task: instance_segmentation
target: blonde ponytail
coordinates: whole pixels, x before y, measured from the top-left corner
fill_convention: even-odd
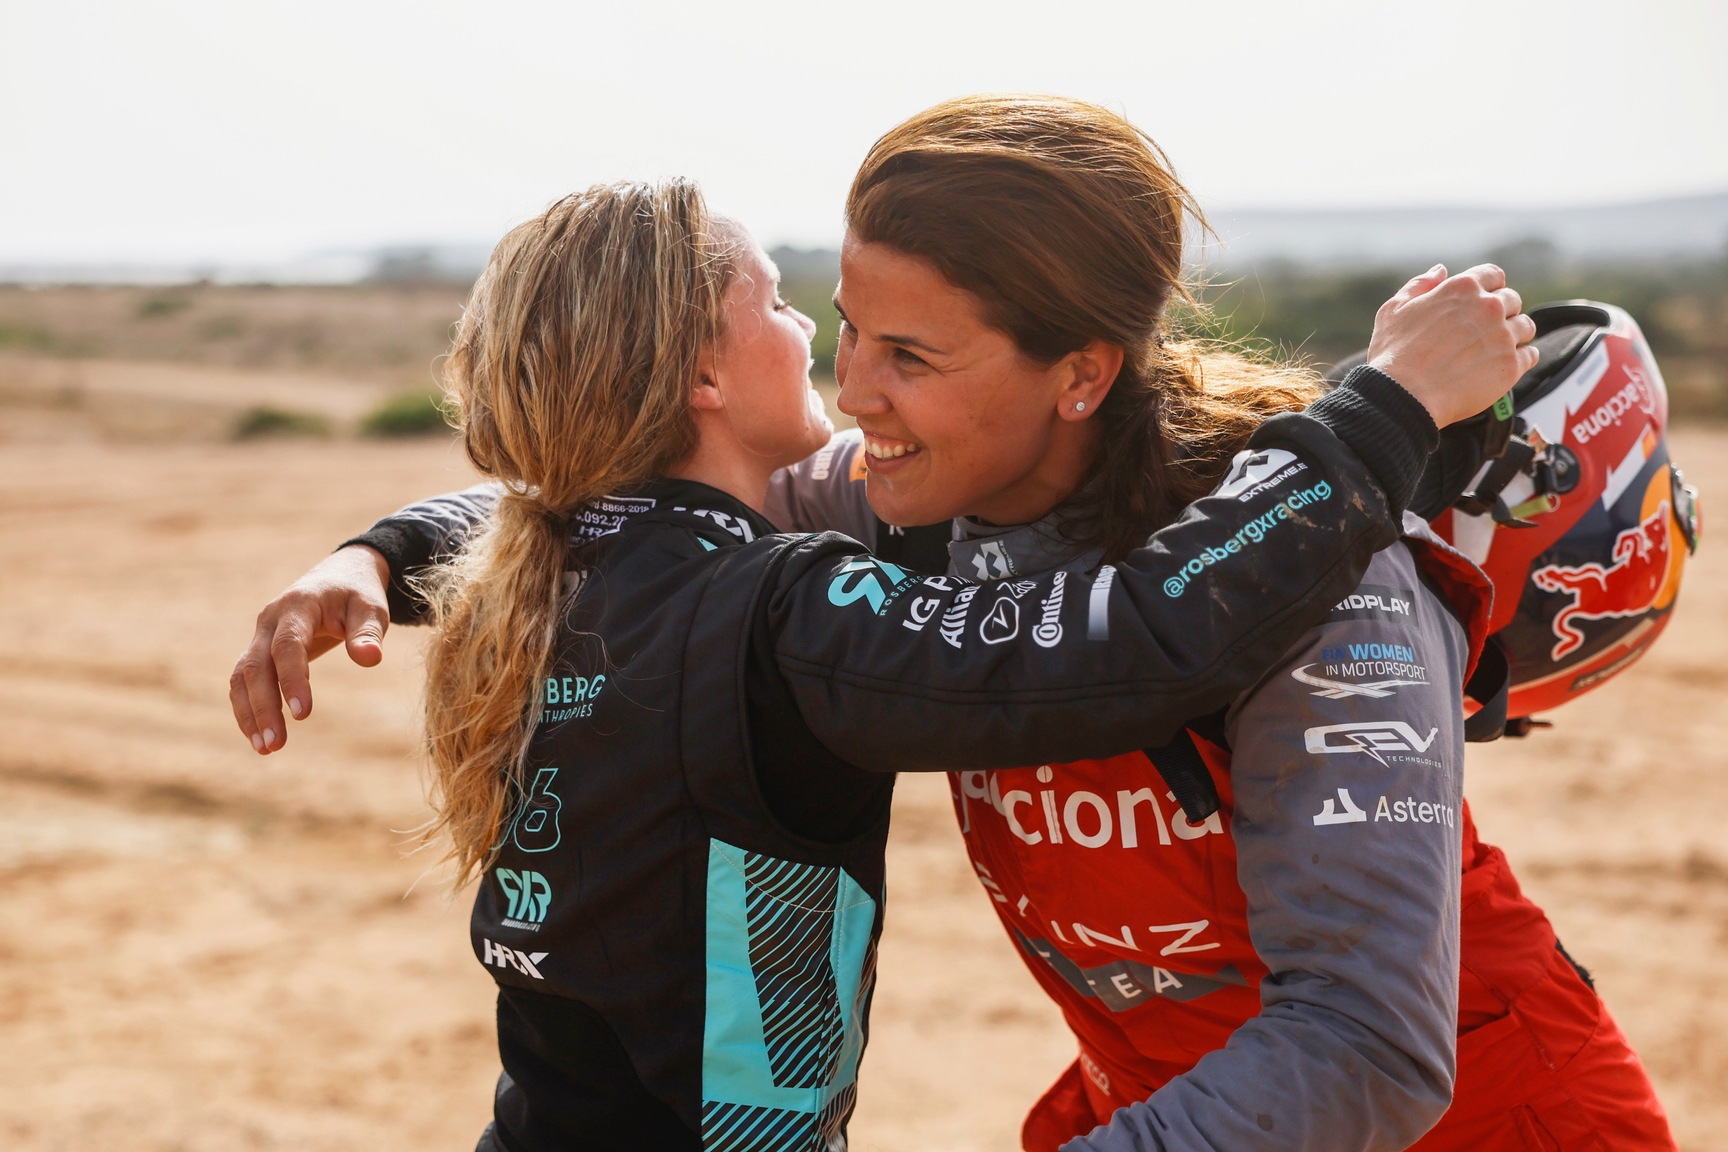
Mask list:
[[[454,560],[425,579],[436,632],[427,660],[426,730],[435,814],[425,839],[446,837],[459,884],[483,870],[522,791],[521,765],[536,724],[541,680],[553,661],[565,614],[564,582],[573,513],[597,497],[638,485],[684,461],[696,444],[690,402],[702,350],[719,337],[733,261],[694,183],[601,185],[565,199],[503,238],[470,296],[446,368],[446,388],[459,417],[465,451],[478,470],[506,485],[495,514]]]

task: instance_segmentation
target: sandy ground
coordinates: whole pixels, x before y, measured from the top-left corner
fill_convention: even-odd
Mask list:
[[[0,408],[0,1147],[21,1150],[467,1149],[487,1119],[495,1064],[489,981],[466,947],[466,893],[449,894],[404,833],[425,818],[413,741],[418,636],[393,632],[383,667],[363,672],[334,655],[316,665],[317,708],[283,754],[260,761],[235,732],[225,699],[226,677],[259,605],[335,543],[408,498],[465,483],[466,467],[446,443],[112,443],[48,408]],[[1687,1150],[1728,1149],[1728,998],[1720,975],[1728,955],[1728,728],[1722,650],[1728,635],[1728,563],[1709,541],[1689,571],[1676,625],[1651,657],[1533,739],[1471,749],[1468,789],[1485,836],[1503,845],[1646,1059]],[[899,789],[888,870],[892,900],[853,1146],[861,1150],[1013,1150],[1024,1109],[1073,1056],[1072,1043],[1008,946],[967,868],[940,778],[905,780]],[[1689,431],[1675,436],[1676,454],[1707,494],[1728,492],[1728,434]]]

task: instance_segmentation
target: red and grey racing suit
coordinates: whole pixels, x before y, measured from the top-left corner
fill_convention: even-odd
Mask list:
[[[1453,613],[1482,630],[1487,581],[1411,516],[1405,543],[1377,555],[1360,588],[1221,717],[1195,723],[1172,750],[1197,752],[1219,798],[1218,812],[1191,824],[1152,758],[1139,752],[1098,761],[951,774],[955,811],[979,880],[1024,961],[1076,1033],[1081,1055],[1027,1117],[1023,1141],[1029,1152],[1209,1148],[1401,1148],[1437,1150],[1674,1149],[1665,1116],[1640,1062],[1537,906],[1522,895],[1502,851],[1479,841],[1460,791],[1463,747],[1459,692],[1473,648]],[[873,540],[855,434],[841,434],[825,451],[776,478],[767,514],[797,529],[827,525]],[[1074,553],[1050,524],[996,530],[960,520],[948,549],[954,574],[1035,577]],[[1431,1098],[1452,1099],[1432,1130]]]

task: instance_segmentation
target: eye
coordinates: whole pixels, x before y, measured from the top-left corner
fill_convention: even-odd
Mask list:
[[[894,358],[901,367],[909,369],[921,369],[929,367],[928,362],[921,357],[904,348],[896,348],[894,352]]]
[[[777,313],[785,310],[791,306],[790,302],[780,298],[777,293],[773,304],[773,308]]]

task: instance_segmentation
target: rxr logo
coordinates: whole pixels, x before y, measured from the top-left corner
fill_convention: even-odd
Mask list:
[[[543,874],[534,871],[499,868],[495,870],[495,877],[508,902],[507,916],[503,922],[506,926],[536,931],[547,915],[551,899],[551,887]]]
[[[537,966],[548,956],[549,952],[524,953],[482,938],[483,952],[482,961],[484,965],[515,970],[536,980],[545,980]]]
[[[1426,737],[1422,737],[1406,722],[1393,720],[1345,723],[1307,728],[1304,734],[1306,750],[1312,754],[1364,753],[1383,765],[1387,763],[1381,752],[1426,752],[1436,738],[1438,727],[1432,728]]]

